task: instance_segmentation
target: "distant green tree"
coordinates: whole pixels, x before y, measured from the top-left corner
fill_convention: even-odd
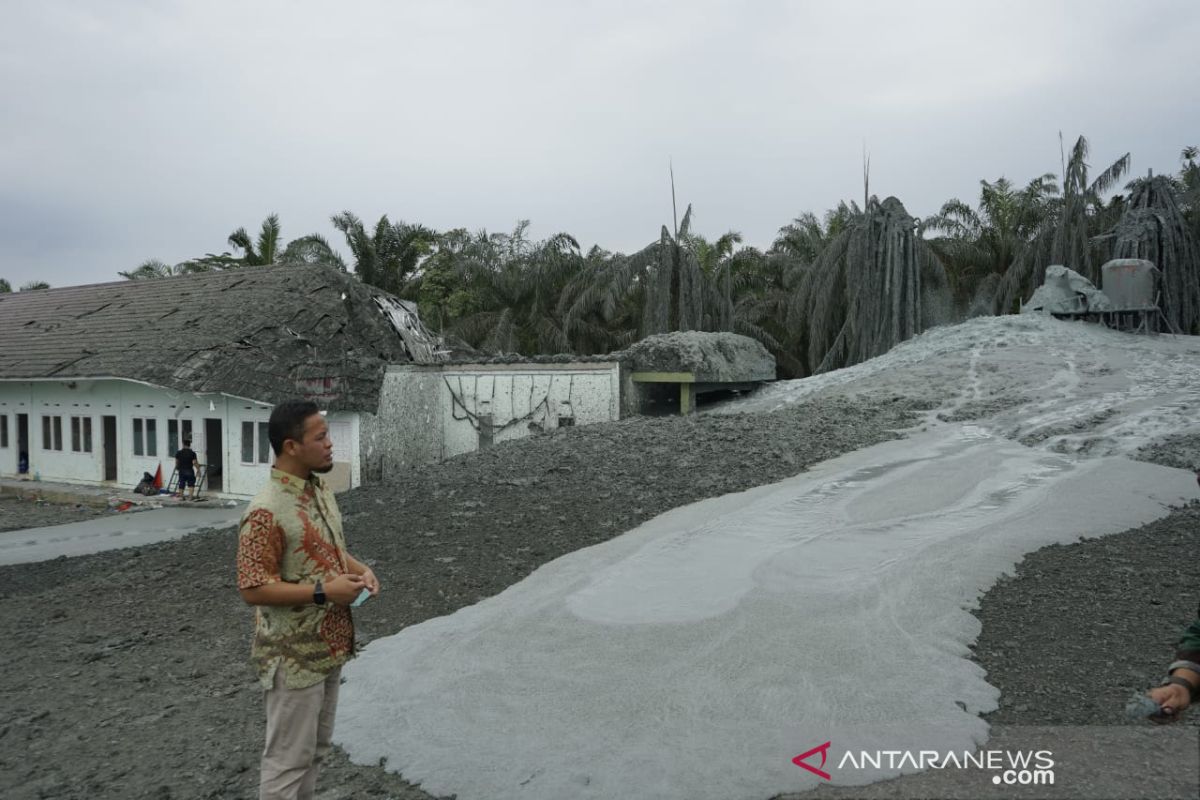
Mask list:
[[[151,259],[144,262],[132,271],[122,271],[118,273],[121,277],[132,280],[157,279],[210,271],[214,268],[210,265],[198,260],[182,262],[175,265],[169,265],[157,259]]]
[[[1001,313],[1014,310],[1044,279],[1046,267],[1053,264],[1066,265],[1098,285],[1103,244],[1095,238],[1106,232],[1115,221],[1113,214],[1119,210],[1119,203],[1108,209],[1103,198],[1129,169],[1130,153],[1124,154],[1093,179],[1089,175],[1089,142],[1080,135],[1065,162],[1061,192],[1049,207],[1041,225],[1013,258],[997,287],[995,309]]]
[[[780,378],[806,377],[810,372],[805,359],[806,327],[802,324],[788,324],[788,313],[801,281],[811,266],[811,262],[773,248],[764,253],[746,247],[732,257],[732,270],[734,277],[734,332],[752,337],[764,344],[776,359]]]
[[[27,291],[42,290],[51,288],[49,283],[42,281],[30,281],[19,288],[21,292]]]
[[[11,285],[8,280],[4,279],[0,279],[0,293],[11,293],[12,289]]]
[[[1004,177],[992,182],[980,180],[981,191],[977,211],[957,198],[946,202],[935,216],[924,221],[924,230],[942,233],[943,237],[931,239],[931,244],[945,265],[959,306],[963,307],[980,287],[994,284],[1010,267],[1055,210],[1058,188],[1052,174],[1045,174],[1034,179],[1020,190]]]
[[[570,352],[588,355],[609,353],[626,347],[637,340],[644,302],[646,272],[629,257],[594,246],[583,258],[579,271],[567,283],[560,295],[557,312],[561,318],[564,332],[570,343]]]
[[[526,354],[570,352],[571,340],[561,299],[567,287],[584,266],[578,242],[567,234],[559,233],[537,243],[528,238],[529,220],[521,220],[510,234],[489,234],[482,231],[469,238],[455,260],[454,273],[470,296],[470,312],[452,321],[446,330],[474,346],[489,352]]]
[[[344,261],[321,235],[312,234],[295,239],[282,248],[281,227],[278,215],[271,213],[264,221],[256,239],[251,239],[245,228],[239,228],[229,235],[227,241],[241,255],[234,255],[228,252],[217,254],[210,253],[171,266],[158,259],[149,259],[131,271],[120,271],[118,275],[131,280],[155,279],[251,266],[268,266],[276,264],[324,264],[345,271]]]
[[[410,225],[402,221],[393,223],[384,214],[369,233],[361,220],[351,212],[345,211],[331,217],[332,224],[344,235],[354,260],[354,273],[362,282],[399,295],[405,294],[423,259],[432,252],[438,239],[436,232],[421,225]]]
[[[263,221],[257,238],[252,240],[245,228],[239,228],[228,236],[228,243],[242,254],[239,259],[242,266],[265,266],[281,263],[325,264],[345,270],[344,261],[320,234],[311,234],[292,241],[285,246],[282,239],[279,215],[272,213]]]
[[[445,330],[454,320],[461,319],[479,310],[476,294],[471,291],[464,277],[463,262],[470,257],[469,253],[476,243],[467,229],[457,228],[437,235],[433,250],[420,266],[418,275],[414,278],[416,295],[423,321],[439,331]]]
[[[703,279],[705,309],[703,313],[702,327],[707,330],[729,331],[733,329],[734,307],[734,263],[733,256],[736,246],[743,241],[742,233],[730,231],[711,243],[698,233],[690,236],[688,244],[694,254]]]

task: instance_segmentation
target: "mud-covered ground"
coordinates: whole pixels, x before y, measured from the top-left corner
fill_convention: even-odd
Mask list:
[[[236,597],[234,567],[236,533],[230,528],[136,549],[0,569],[6,677],[0,689],[0,796],[16,798],[254,797],[262,735],[262,694],[247,664],[251,613]],[[882,440],[915,421],[913,406],[895,397],[828,401],[767,415],[640,419],[580,428],[510,444],[417,471],[389,485],[355,490],[340,499],[352,552],[374,566],[385,588],[381,596],[355,613],[360,641],[376,638],[493,595],[557,556],[611,537],[682,503],[784,479],[819,461]],[[974,652],[1004,694],[995,721],[1024,724],[1062,722],[1126,724],[1120,709],[1130,691],[1159,677],[1179,631],[1192,616],[1200,579],[1200,509],[1191,507],[1137,531],[1036,552],[985,597],[979,612],[985,627]],[[429,797],[381,768],[354,766],[336,750],[319,783],[320,798]]]
[[[105,509],[83,504],[56,503],[14,496],[0,496],[0,532],[63,524],[85,520],[100,515],[111,513]]]

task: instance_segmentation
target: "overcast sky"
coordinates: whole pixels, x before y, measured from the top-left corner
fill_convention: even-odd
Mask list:
[[[240,225],[254,232],[269,212],[280,213],[285,240],[317,231],[346,251],[328,216],[345,208],[372,222],[382,214],[432,227],[506,230],[528,217],[535,239],[566,230],[582,242],[627,252],[647,244],[671,215],[667,160],[673,160],[680,207],[693,203],[697,231],[709,236],[739,230],[749,244],[765,248],[790,218],[862,196],[862,147],[870,151],[872,192],[900,197],[914,216],[929,215],[951,196],[975,203],[980,179],[1005,175],[1018,182],[1060,167],[1058,134],[1089,137],[1096,168],[1131,150],[1134,173],[1176,171],[1183,146],[1200,143],[1200,2],[1179,2],[701,2],[216,2],[0,0],[0,275],[16,285],[39,278],[57,286],[111,280],[149,257],[172,262],[229,249],[225,237]]]

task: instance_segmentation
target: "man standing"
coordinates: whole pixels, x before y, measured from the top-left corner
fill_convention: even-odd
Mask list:
[[[245,602],[258,607],[251,655],[266,693],[266,741],[261,763],[260,800],[312,798],[320,763],[329,749],[334,723],[341,667],[354,653],[354,636],[350,606],[365,588],[374,596],[380,588],[373,571],[347,552],[338,508],[333,493],[317,476],[332,469],[332,446],[326,422],[315,403],[290,400],[272,410],[267,433],[276,458],[268,483],[251,502],[241,521],[237,561],[239,591]]]
[[[191,448],[191,440],[186,438],[183,441],[183,447],[174,454],[176,465],[177,481],[176,498],[185,499],[187,486],[192,487],[192,497],[195,498],[196,488],[196,467],[198,463],[197,455]]]

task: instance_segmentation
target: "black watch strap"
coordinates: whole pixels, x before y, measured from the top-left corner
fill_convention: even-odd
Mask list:
[[[326,596],[323,587],[322,581],[317,580],[314,587],[313,598],[313,602],[318,605],[323,605],[326,601]]]

